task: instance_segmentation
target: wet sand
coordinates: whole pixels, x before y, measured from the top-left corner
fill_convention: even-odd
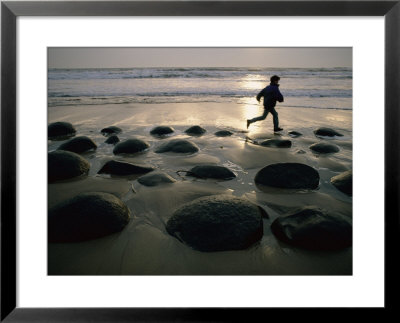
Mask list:
[[[88,177],[51,184],[48,188],[49,208],[81,192],[101,191],[114,194],[125,202],[131,211],[132,219],[122,232],[99,239],[80,243],[48,244],[48,274],[53,275],[352,275],[352,248],[333,252],[310,251],[290,246],[276,239],[270,228],[271,223],[280,215],[301,207],[313,205],[352,218],[352,198],[337,190],[329,181],[332,177],[352,168],[352,111],[277,107],[281,127],[285,129],[278,136],[272,132],[272,116],[268,116],[266,120],[255,123],[246,130],[246,119],[261,115],[262,107],[251,104],[191,103],[176,103],[172,104],[147,104],[49,107],[48,122],[65,121],[72,123],[77,130],[77,136],[88,136],[98,145],[97,150],[81,154],[91,165]],[[177,207],[196,198],[215,194],[229,194],[247,199],[263,208],[270,218],[263,218],[264,234],[262,240],[245,250],[214,252],[202,252],[194,250],[168,234],[164,225]],[[255,184],[254,177],[261,168],[271,163],[298,162],[314,167],[320,174],[320,184],[318,190],[298,191],[260,187]],[[149,165],[173,177],[177,182],[153,187],[142,186],[137,180],[138,176],[118,177],[96,174],[106,161],[113,159],[140,165]],[[118,136],[121,140],[136,137],[150,142],[150,148],[146,152],[127,157],[113,155],[113,145],[103,143],[106,139],[99,131],[111,124],[124,130]],[[196,179],[176,172],[203,164],[222,165],[233,171],[237,177],[227,181]],[[171,138],[189,139],[200,148],[199,152],[191,155],[167,153],[157,154],[154,150],[161,144]],[[326,155],[316,155],[309,149],[310,145],[319,142],[333,143],[341,148],[338,153]],[[258,145],[261,141],[272,138],[288,139],[292,141],[292,148],[271,148]],[[341,133],[344,137],[317,138],[312,131],[319,127],[330,127]],[[176,131],[165,138],[156,138],[150,134],[150,130],[159,125],[172,126]],[[184,131],[192,125],[200,125],[208,131],[198,138],[187,135]],[[48,141],[48,152],[57,149],[64,141]],[[230,130],[234,135],[227,137],[218,137],[213,134],[220,130]],[[303,135],[294,139],[289,136],[288,131],[298,131]]]

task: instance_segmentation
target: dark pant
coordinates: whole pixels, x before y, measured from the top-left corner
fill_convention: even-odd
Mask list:
[[[278,114],[275,109],[274,107],[270,108],[268,108],[264,107],[264,111],[263,115],[249,120],[249,122],[250,124],[256,122],[256,121],[265,120],[269,112],[272,114],[273,118],[274,129],[276,129],[279,127],[279,123]]]

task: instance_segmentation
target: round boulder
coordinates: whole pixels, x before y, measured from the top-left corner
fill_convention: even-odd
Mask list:
[[[62,150],[69,151],[77,153],[83,153],[88,151],[97,149],[97,145],[89,138],[85,136],[79,136],[68,141],[59,146],[57,150]]]
[[[92,192],[90,193],[83,193],[68,200],[60,204],[49,210],[48,219],[48,241],[51,243],[57,243],[80,242],[100,238],[120,231],[129,223],[130,212],[127,206],[117,197],[108,193]]]
[[[346,194],[350,196],[352,196],[352,170],[349,170],[331,178],[331,182],[337,189]]]
[[[120,141],[117,135],[112,135],[106,139],[105,143],[109,144],[113,144],[114,145]]]
[[[172,127],[166,126],[158,126],[154,128],[150,131],[150,133],[151,135],[156,136],[164,136],[170,134],[174,132],[174,129]]]
[[[314,134],[317,136],[331,137],[338,136],[343,136],[343,134],[339,133],[333,129],[324,127],[322,127],[315,130],[314,129]]]
[[[76,153],[65,151],[59,150],[61,151],[55,151],[48,153],[48,182],[51,183],[58,181],[69,179],[83,175],[88,173],[90,168],[90,163]]]
[[[340,151],[338,150],[340,150],[338,146],[332,144],[324,143],[320,142],[322,143],[316,143],[310,146],[309,148],[313,151],[317,153],[324,154],[331,153],[335,153]]]
[[[144,174],[153,171],[153,168],[149,167],[144,167],[135,165],[130,163],[122,162],[112,160],[110,161],[109,161],[100,169],[98,173],[101,174],[108,174],[113,175],[124,176],[136,174]]]
[[[307,207],[293,213],[278,217],[271,225],[271,230],[278,239],[289,244],[302,248],[314,250],[338,250],[352,246],[352,226],[350,221],[344,216],[337,214],[327,214],[326,212],[314,207]]]
[[[214,133],[216,135],[214,136],[221,137],[225,137],[233,135],[234,134],[230,131],[226,130],[220,130],[222,131],[218,131]]]
[[[48,138],[51,139],[56,139],[61,137],[62,138],[75,136],[76,132],[76,130],[71,123],[65,122],[55,122],[48,125]]]
[[[100,132],[105,136],[113,135],[114,134],[118,134],[122,132],[122,129],[118,127],[114,126],[108,126],[110,127],[103,128]]]
[[[188,175],[199,178],[209,178],[225,180],[229,180],[235,178],[236,176],[232,171],[227,168],[222,166],[208,165],[199,165],[201,166],[196,166],[192,168],[188,171]]]
[[[157,153],[163,153],[167,152],[180,153],[194,153],[199,151],[199,148],[193,143],[187,140],[179,139],[173,139],[163,144],[154,151]]]
[[[273,187],[289,189],[316,189],[319,184],[319,173],[313,168],[307,165],[299,163],[278,163],[269,165],[261,169],[255,176],[255,183]]]
[[[140,177],[138,180],[139,183],[145,186],[149,186],[149,187],[161,185],[161,184],[172,183],[176,182],[177,181],[170,176],[164,173],[155,173],[153,174],[148,174]]]
[[[197,125],[191,127],[186,130],[185,129],[185,133],[191,136],[199,136],[203,135],[206,131],[207,130]]]
[[[242,198],[225,195],[216,195],[199,198],[186,204],[185,204],[175,211],[167,223],[166,228],[169,234],[176,237],[193,248],[200,251],[220,251],[245,249],[261,239],[263,235],[263,228],[262,215],[259,207]]]
[[[268,147],[279,148],[290,148],[292,144],[290,140],[276,139],[270,139],[260,143],[260,145]]]
[[[141,152],[149,148],[150,146],[148,143],[142,140],[135,138],[133,138],[117,143],[113,150],[114,155],[123,154],[132,154],[136,153]]]

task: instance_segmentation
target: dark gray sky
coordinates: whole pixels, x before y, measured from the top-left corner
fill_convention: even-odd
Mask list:
[[[348,47],[310,48],[243,48],[238,47],[230,48],[207,48],[203,47],[195,48],[144,48],[140,47],[134,48],[107,48],[48,48],[48,63],[50,68],[108,68],[139,67],[278,67],[352,67],[352,48]]]

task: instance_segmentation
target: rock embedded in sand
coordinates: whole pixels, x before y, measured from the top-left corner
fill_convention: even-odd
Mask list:
[[[278,188],[295,189],[316,189],[319,184],[319,173],[313,168],[307,165],[298,163],[279,163],[275,164],[272,164],[265,167],[258,171],[255,177],[255,183]]]
[[[166,126],[158,126],[154,128],[150,131],[150,133],[151,135],[156,136],[164,136],[170,134],[174,132],[174,129],[172,127]]]
[[[60,150],[61,151],[55,151],[48,153],[48,182],[51,183],[58,181],[69,179],[83,175],[88,173],[90,168],[89,162],[77,154],[72,152]]]
[[[108,136],[114,134],[118,134],[122,132],[122,129],[118,127],[114,126],[110,126],[105,128],[104,128],[100,131],[104,136]]]
[[[290,148],[292,144],[290,140],[276,139],[268,139],[270,140],[266,140],[260,143],[260,145],[268,147],[281,148]]]
[[[144,174],[150,172],[154,170],[152,167],[145,167],[139,166],[129,163],[111,160],[112,161],[109,161],[100,169],[98,173],[101,174],[106,174],[124,176],[136,174]]]
[[[340,150],[338,146],[332,144],[324,143],[320,142],[322,143],[316,143],[312,145],[309,147],[312,151],[323,154],[340,152],[338,151]]]
[[[149,148],[150,146],[148,143],[142,140],[135,138],[133,138],[120,142],[114,147],[113,152],[115,155],[122,154],[132,154],[136,153],[141,152]]]
[[[261,239],[263,235],[263,227],[262,216],[259,207],[242,198],[235,197],[227,195],[216,195],[199,198],[186,204],[177,209],[167,223],[166,228],[169,234],[173,235],[193,248],[200,251],[215,251],[238,250],[245,249]]]
[[[119,136],[114,135],[112,135],[106,139],[105,143],[110,144],[115,144],[119,142],[120,141],[118,137]]]
[[[352,170],[349,170],[331,178],[331,182],[337,189],[346,194],[350,196],[352,196]]]
[[[345,217],[335,213],[330,214],[315,207],[307,207],[293,213],[278,217],[271,225],[271,230],[278,239],[289,244],[302,248],[314,250],[338,250],[352,246],[352,227],[351,222]]]
[[[84,136],[80,136],[72,139],[66,142],[59,146],[57,150],[62,150],[69,151],[77,153],[83,153],[88,151],[97,149],[97,145],[88,137]]]
[[[322,127],[315,130],[314,129],[314,134],[317,136],[322,136],[326,137],[343,136],[343,134],[339,133],[333,129],[324,127]]]
[[[199,136],[203,135],[206,131],[207,130],[197,125],[191,127],[186,130],[185,129],[185,133],[191,136]]]
[[[226,130],[220,130],[222,131],[218,131],[214,133],[215,136],[220,137],[225,137],[233,135],[234,134],[230,131]]]
[[[154,173],[146,175],[140,177],[137,181],[142,185],[151,187],[153,186],[157,186],[161,184],[173,183],[177,181],[167,174],[163,173]]]
[[[67,122],[55,122],[48,125],[48,138],[51,139],[57,139],[57,137],[70,137],[75,136],[76,132],[76,130],[72,124]]]
[[[83,193],[68,200],[60,204],[49,210],[48,223],[48,241],[51,243],[59,243],[80,242],[100,238],[120,231],[129,223],[130,212],[127,206],[118,198],[112,194],[99,192],[92,192],[88,193]]]
[[[199,151],[199,148],[193,143],[187,140],[181,139],[173,139],[163,144],[154,151],[157,153],[173,152],[176,153],[194,153]]]
[[[289,131],[288,134],[292,137],[297,137],[302,136],[302,133],[295,131]]]
[[[222,166],[208,165],[201,165],[191,168],[188,172],[188,176],[193,176],[199,178],[209,178],[225,180],[229,180],[235,178],[236,176],[232,171],[227,168]]]

